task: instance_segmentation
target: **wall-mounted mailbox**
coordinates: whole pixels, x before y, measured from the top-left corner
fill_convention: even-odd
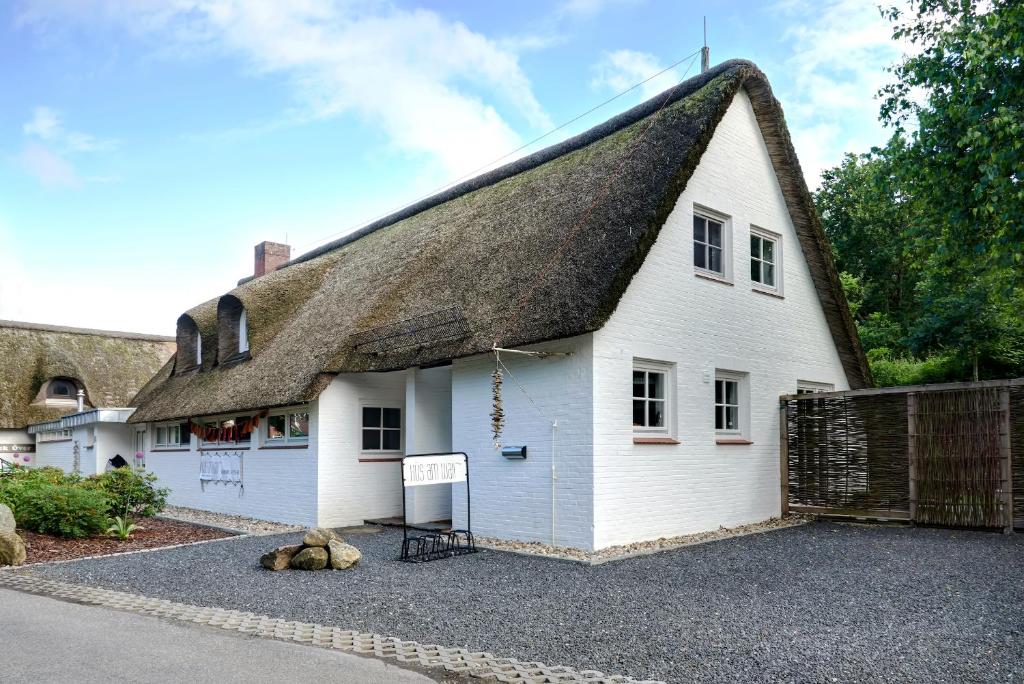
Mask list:
[[[504,446],[502,449],[502,455],[508,459],[526,459],[527,455],[527,446]]]

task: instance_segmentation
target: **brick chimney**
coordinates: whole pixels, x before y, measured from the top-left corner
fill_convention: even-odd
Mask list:
[[[278,269],[290,260],[291,256],[291,248],[289,245],[267,241],[255,245],[254,279],[274,271]]]

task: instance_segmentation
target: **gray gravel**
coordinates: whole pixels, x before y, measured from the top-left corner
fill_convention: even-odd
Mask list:
[[[1024,676],[1024,535],[817,523],[743,537],[592,567],[569,562],[490,551],[416,566],[395,561],[401,534],[393,530],[347,537],[365,556],[356,571],[311,573],[263,571],[255,564],[260,553],[277,544],[297,541],[297,535],[237,539],[138,555],[38,567],[34,571],[45,576],[192,603],[246,610],[278,617],[331,624],[425,642],[490,651],[503,656],[673,681],[1020,681]]]

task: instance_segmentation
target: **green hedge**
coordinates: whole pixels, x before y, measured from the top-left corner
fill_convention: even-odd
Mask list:
[[[43,484],[30,489],[21,496],[15,515],[18,525],[28,530],[70,538],[81,538],[104,532],[109,524],[108,508],[109,500],[103,492],[74,485]]]

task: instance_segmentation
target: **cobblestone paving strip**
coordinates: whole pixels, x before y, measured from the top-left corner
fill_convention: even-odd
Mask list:
[[[64,600],[225,629],[259,637],[289,641],[396,660],[426,667],[443,667],[446,671],[466,674],[472,677],[525,684],[584,682],[588,684],[658,684],[651,680],[643,682],[621,675],[608,675],[594,670],[577,670],[566,667],[499,657],[487,652],[473,652],[463,648],[448,648],[330,626],[274,618],[241,611],[197,606],[121,592],[38,578],[22,571],[4,570],[0,572],[0,586],[25,592]]]

